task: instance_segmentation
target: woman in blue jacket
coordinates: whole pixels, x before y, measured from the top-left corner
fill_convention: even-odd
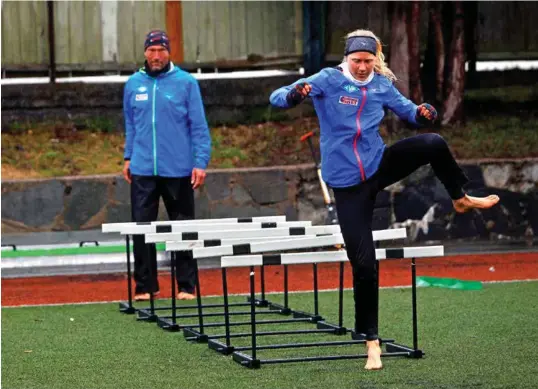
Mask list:
[[[489,208],[499,201],[498,195],[481,198],[468,196],[463,189],[468,179],[453,157],[444,139],[436,134],[422,134],[401,140],[387,148],[378,131],[386,107],[394,112],[402,119],[416,125],[432,124],[438,115],[435,108],[425,103],[418,106],[400,94],[393,84],[397,78],[385,64],[380,41],[370,30],[356,30],[346,37],[344,61],[337,68],[325,68],[316,74],[274,91],[270,98],[271,104],[284,108],[292,107],[302,102],[307,96],[311,96],[320,124],[321,171],[324,181],[333,189],[339,221],[347,252],[353,271],[356,332],[365,335],[368,357],[365,368],[371,370],[382,368],[381,353],[378,337],[378,279],[374,244],[372,236],[372,216],[377,193],[386,187],[404,178],[423,165],[429,164],[453,200],[454,209],[458,212],[465,212],[473,208]]]

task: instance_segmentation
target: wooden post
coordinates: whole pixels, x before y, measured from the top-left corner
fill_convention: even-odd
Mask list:
[[[184,62],[184,49],[182,25],[182,6],[181,1],[173,0],[166,0],[166,30],[170,40],[171,58],[172,61],[178,64]]]
[[[55,47],[55,42],[54,19],[54,5],[53,1],[49,0],[47,3],[48,30],[49,55],[49,71],[50,83],[54,84],[56,80],[56,70]]]

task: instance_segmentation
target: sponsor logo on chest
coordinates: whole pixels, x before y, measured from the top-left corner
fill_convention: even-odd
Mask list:
[[[353,85],[349,84],[348,84],[343,87],[347,92],[351,93],[355,92],[359,90],[359,88]]]
[[[144,94],[136,94],[135,98],[137,102],[138,101],[147,101],[148,99],[148,94],[146,93]]]
[[[360,101],[356,98],[345,96],[340,96],[339,99],[339,103],[342,104],[347,105],[358,106],[358,101]]]

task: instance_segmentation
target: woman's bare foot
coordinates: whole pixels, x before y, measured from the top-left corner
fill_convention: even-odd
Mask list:
[[[371,341],[366,342],[368,358],[364,369],[371,370],[377,370],[382,369],[381,355],[382,351],[378,340]]]
[[[483,198],[477,197],[473,197],[466,195],[463,197],[453,201],[453,205],[456,212],[460,213],[464,213],[474,208],[481,209],[486,209],[491,207],[498,203],[500,199],[498,195],[491,195]]]

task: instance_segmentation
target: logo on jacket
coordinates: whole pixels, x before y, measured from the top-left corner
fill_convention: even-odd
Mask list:
[[[147,87],[143,86],[142,86],[137,89],[137,90],[142,93],[143,92],[147,91]]]
[[[357,106],[358,104],[358,100],[359,99],[346,96],[340,96],[339,98],[339,102],[340,104]]]
[[[350,84],[348,84],[343,87],[347,92],[352,93],[359,90],[360,89],[355,86]]]
[[[136,101],[147,101],[148,99],[148,95],[147,93],[145,94],[136,94],[136,98],[135,96]]]

